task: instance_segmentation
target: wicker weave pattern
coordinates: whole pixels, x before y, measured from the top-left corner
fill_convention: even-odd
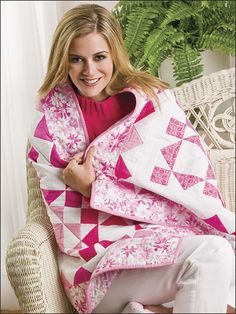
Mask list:
[[[57,264],[57,246],[52,227],[46,212],[39,187],[39,181],[33,167],[27,163],[28,201],[27,224],[25,228],[18,233],[9,244],[6,260],[7,271],[10,281],[24,313],[76,313],[66,297],[60,279]],[[212,112],[216,112],[216,107],[218,108],[220,104],[234,96],[234,70],[230,69],[213,74],[183,85],[181,87],[174,89],[174,93],[189,117],[192,114],[195,118],[195,127],[200,129],[201,136],[206,141],[210,151],[221,191],[226,200],[233,211],[235,201],[232,177],[235,161],[232,151],[224,148],[233,148],[233,140],[231,136],[225,141],[220,140],[215,136],[214,119]],[[227,135],[233,132],[234,121],[228,112],[221,117],[230,120],[230,129],[226,128],[223,133]],[[231,188],[228,188],[228,179],[231,174],[232,181],[230,184]],[[198,112],[193,109],[199,108]]]
[[[212,161],[214,168],[219,187],[220,190],[225,200],[227,208],[234,212],[235,210],[235,153],[234,149],[222,150],[216,150],[216,149],[210,151],[210,157]]]
[[[185,111],[190,120],[194,119],[193,125],[199,132],[199,133],[210,149],[215,149],[234,148],[235,140],[234,136],[235,132],[235,69],[232,68],[228,70],[223,70],[182,85],[183,86],[173,89],[173,90],[176,97],[181,106]]]
[[[10,244],[8,249],[6,261],[8,275],[12,286],[18,299],[21,309],[26,313],[72,313],[72,308],[64,292],[59,276],[57,261],[57,246],[52,226],[48,217],[39,186],[39,181],[35,169],[27,162],[28,203],[27,224],[13,239]]]

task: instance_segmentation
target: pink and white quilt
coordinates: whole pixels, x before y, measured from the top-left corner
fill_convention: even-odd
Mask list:
[[[60,250],[59,265],[62,281],[67,295],[79,313],[91,313],[102,299],[118,271],[123,269],[156,267],[175,263],[182,237],[195,234],[212,234],[224,237],[234,246],[234,214],[226,208],[218,189],[212,165],[202,141],[169,90],[161,92],[157,90],[160,106],[156,105],[143,93],[134,89],[124,89],[134,96],[136,105],[133,111],[115,124],[89,144],[88,136],[77,98],[71,86],[68,82],[63,86],[56,86],[40,103],[33,122],[30,137],[31,146],[29,157],[38,174],[42,193]],[[84,198],[81,194],[72,190],[62,182],[62,172],[73,155],[81,151],[87,150],[92,146],[97,146],[93,164],[97,176],[92,188],[91,199]]]

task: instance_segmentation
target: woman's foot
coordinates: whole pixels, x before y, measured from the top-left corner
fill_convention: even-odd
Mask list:
[[[227,307],[227,314],[236,313],[235,310],[235,308],[234,308],[229,305]]]

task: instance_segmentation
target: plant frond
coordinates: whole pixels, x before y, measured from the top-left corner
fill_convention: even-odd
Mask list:
[[[201,77],[203,69],[203,65],[201,63],[201,57],[200,52],[196,49],[188,45],[183,45],[183,47],[181,48],[176,48],[172,50],[172,63],[174,72],[174,76],[176,80],[176,86],[179,86],[186,82],[188,82],[194,79]]]
[[[148,59],[148,64],[146,68],[146,69],[149,73],[153,75],[158,76],[158,71],[160,66],[162,62],[171,56],[171,53],[172,49],[167,47],[166,49],[159,49],[155,54],[155,55],[150,56],[149,61]]]
[[[192,6],[185,3],[181,1],[176,1],[178,2],[173,2],[173,3],[167,12],[166,16],[162,23],[161,22],[160,28],[162,28],[174,21],[183,19],[184,18],[198,14],[198,10],[197,10]]]
[[[199,42],[199,46],[205,49],[209,49],[213,50],[215,49],[225,53],[225,52],[232,55],[235,55],[235,32],[216,29],[210,33],[204,33],[202,37]]]
[[[146,0],[141,1],[121,0],[115,7],[114,13],[120,22],[123,29],[125,42],[130,58],[132,64],[136,67],[145,70],[154,75],[158,75],[158,69],[163,61],[168,58],[172,59],[174,70],[174,75],[177,81],[178,86],[195,78],[200,77],[203,69],[200,52],[207,49],[215,49],[227,54],[235,55],[235,6],[236,0],[156,0],[152,1]]]
[[[112,13],[119,21],[123,30],[127,29],[126,28],[127,20],[128,17],[134,10],[142,8],[156,8],[161,14],[165,14],[165,9],[162,5],[161,1],[152,1],[147,0],[139,1],[134,1],[120,0],[115,6],[112,11]]]
[[[149,59],[151,55],[155,54],[158,49],[160,49],[161,46],[162,48],[164,44],[167,40],[169,36],[173,35],[176,31],[173,27],[169,26],[163,29],[155,29],[155,30],[151,32],[150,36],[148,37],[144,48],[144,54],[140,61],[139,60],[138,66],[142,65],[144,61]]]
[[[210,8],[211,10],[224,9],[224,8],[231,9],[235,8],[235,1],[229,0],[213,0],[215,1],[209,0],[203,0],[198,2],[201,2],[201,6],[204,8]]]
[[[148,36],[150,32],[151,27],[153,23],[153,19],[155,19],[158,13],[157,13],[153,10],[149,8],[141,8],[138,10],[136,10],[131,13],[128,17],[128,22],[126,27],[125,36],[125,44],[128,52],[131,58],[136,52],[137,51],[139,51],[144,41]]]

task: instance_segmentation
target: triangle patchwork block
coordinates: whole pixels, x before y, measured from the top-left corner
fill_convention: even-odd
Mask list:
[[[54,144],[51,150],[50,159],[51,164],[55,167],[58,168],[65,168],[68,164],[69,163],[65,161],[60,158],[57,152],[56,147]]]
[[[64,226],[68,228],[66,229],[69,229],[79,240],[81,236],[80,229],[80,224],[76,223],[64,223]]]
[[[63,221],[64,211],[64,207],[62,206],[50,206],[51,211],[59,218],[62,223]]]
[[[215,179],[215,177],[213,169],[210,163],[208,165],[207,175],[206,173],[206,177],[207,181],[209,179]]]
[[[93,257],[97,255],[97,253],[94,247],[95,246],[90,246],[90,247],[83,249],[79,251],[80,256],[86,261],[88,261],[93,258]]]
[[[208,182],[206,182],[204,187],[203,194],[204,194],[211,197],[218,198],[218,189],[214,186]]]
[[[94,227],[82,240],[82,242],[89,246],[94,244],[98,242],[99,241],[98,230],[98,226]]]
[[[183,189],[185,190],[195,185],[200,182],[204,181],[203,179],[194,175],[183,174],[175,172],[173,172],[176,178],[179,182]]]
[[[179,141],[179,142],[172,144],[161,149],[161,152],[167,163],[172,170],[174,166],[174,165],[180,149],[182,142],[183,141]]]
[[[135,128],[135,127],[131,129],[131,132],[132,133],[128,134],[128,138],[127,140],[122,147],[122,148],[121,152],[125,152],[132,149],[133,148],[142,144],[143,144],[142,140],[138,132]]]
[[[35,150],[33,146],[32,146],[29,151],[28,153],[28,157],[33,161],[37,162],[37,159],[39,155],[39,153]]]
[[[155,109],[152,101],[150,99],[150,102],[149,100],[143,108],[138,117],[136,118],[135,123],[136,123],[144,118],[150,114],[156,111],[155,110]]]
[[[74,284],[75,286],[80,284],[80,283],[88,281],[91,277],[92,273],[84,268],[82,267],[81,267],[76,271],[74,279]]]
[[[51,136],[50,136],[47,125],[45,116],[44,115],[38,124],[35,131],[34,136],[41,139],[52,142]]]
[[[63,193],[64,193],[64,190],[51,190],[41,189],[44,197],[46,201],[48,204],[49,205],[53,202]]]
[[[71,248],[81,244],[81,240],[75,235],[74,234],[74,233],[63,224],[63,229],[64,243],[64,247],[67,248],[71,249]]]
[[[132,176],[131,175],[131,174],[128,169],[121,155],[120,155],[117,161],[117,163],[115,169],[115,176],[118,178],[122,178],[126,179]]]
[[[220,220],[218,216],[219,215],[215,215],[209,218],[203,220],[208,224],[212,226],[218,230],[225,233],[228,233],[227,229],[225,227],[221,221]]]
[[[109,246],[113,243],[114,243],[114,241],[104,240],[100,241],[99,244],[103,246],[105,248]]]
[[[126,226],[128,225],[122,217],[120,217],[112,215],[111,217],[110,217],[102,223],[100,224],[103,225],[107,226],[116,225]]]

